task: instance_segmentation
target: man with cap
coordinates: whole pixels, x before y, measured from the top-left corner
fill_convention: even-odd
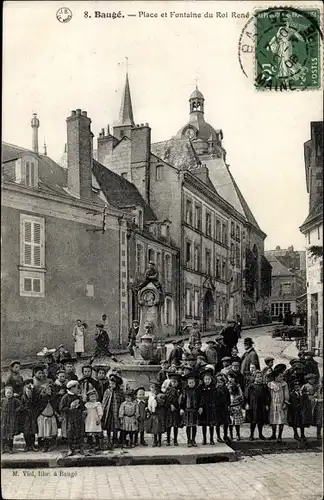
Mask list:
[[[233,319],[231,318],[226,321],[226,325],[221,332],[222,335],[224,339],[224,344],[228,347],[229,353],[233,347],[237,345],[239,336],[238,335],[238,331],[236,323],[237,322]]]
[[[244,376],[246,376],[249,372],[250,374],[250,365],[253,364],[256,368],[258,371],[260,368],[260,364],[258,355],[255,350],[253,346],[253,342],[251,338],[247,336],[244,340],[244,347],[245,351],[242,357],[241,364],[241,371]]]
[[[104,330],[104,326],[103,323],[97,323],[96,326],[97,330],[95,335],[96,347],[93,355],[90,360],[90,364],[93,362],[94,358],[101,355],[102,356],[108,356],[113,358],[112,359],[117,363],[117,359],[113,357],[111,351],[110,353],[109,345],[110,341],[109,336],[106,330]]]
[[[68,449],[67,452],[67,456],[72,456],[78,447],[80,454],[84,454],[84,419],[85,405],[80,395],[78,395],[79,387],[79,382],[72,380],[67,383],[67,393],[62,397],[59,408],[66,423],[66,433]]]
[[[220,372],[220,371],[222,367],[221,359],[226,356],[230,356],[230,352],[228,348],[224,343],[224,339],[222,335],[217,335],[215,339],[216,344],[217,358],[217,362],[215,367],[216,371],[216,373]]]
[[[310,350],[305,352],[305,374],[314,374],[316,378],[316,383],[318,383],[320,376],[318,365],[314,358],[314,352]]]
[[[173,346],[173,348],[170,353],[168,361],[170,366],[173,364],[178,367],[181,363],[183,355],[183,348],[182,350],[183,339],[179,339],[181,340],[175,340],[172,342]]]
[[[262,379],[264,384],[267,384],[272,378],[272,373],[273,369],[274,359],[273,357],[266,357],[264,361],[266,366],[262,369],[261,374],[262,372]]]
[[[20,373],[21,364],[20,361],[15,360],[10,363],[10,372],[7,378],[4,383],[4,385],[7,385],[12,387],[14,392],[14,397],[21,397],[21,396],[23,392],[23,378]]]

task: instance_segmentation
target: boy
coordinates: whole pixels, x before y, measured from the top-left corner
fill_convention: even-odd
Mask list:
[[[161,363],[161,370],[158,372],[157,377],[157,382],[158,382],[161,387],[163,383],[167,378],[167,375],[168,361],[164,360],[162,360]]]
[[[59,409],[64,415],[66,420],[67,440],[68,447],[67,456],[72,456],[78,447],[80,454],[84,455],[84,424],[85,406],[82,398],[78,395],[79,389],[79,382],[71,380],[67,385],[67,394],[64,395],[61,400]]]
[[[221,361],[223,366],[221,370],[221,373],[226,376],[227,376],[228,372],[231,371],[231,358],[228,356],[224,356]]]
[[[134,445],[135,447],[138,443],[138,435],[140,435],[140,444],[143,446],[147,446],[147,444],[144,438],[144,429],[146,417],[146,409],[147,403],[145,395],[145,391],[144,387],[139,387],[136,391],[136,400],[138,407],[139,412],[138,425],[138,432],[135,434],[134,439]]]
[[[66,373],[66,381],[69,382],[70,380],[74,380],[78,381],[78,378],[75,372],[74,367],[72,360],[68,359],[67,360],[63,362],[64,369]]]

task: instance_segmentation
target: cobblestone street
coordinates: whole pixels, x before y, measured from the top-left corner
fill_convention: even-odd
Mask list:
[[[131,500],[135,499],[146,500],[157,498],[172,500],[190,499],[237,500],[319,500],[322,496],[322,456],[316,452],[305,454],[288,454],[251,457],[244,458],[237,462],[200,465],[183,465],[102,467],[29,470],[28,474],[22,470],[2,470],[2,495],[4,499],[24,499],[65,500],[72,499],[105,500],[116,499]],[[38,476],[39,472],[48,476]]]

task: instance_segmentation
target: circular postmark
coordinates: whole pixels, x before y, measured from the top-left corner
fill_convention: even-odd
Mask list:
[[[315,8],[296,9],[291,7],[272,7],[265,9],[258,9],[245,25],[240,36],[238,51],[239,63],[245,76],[252,79],[255,87],[260,90],[295,90],[318,89],[321,85],[321,41],[323,37],[320,28],[320,10]]]
[[[56,13],[56,17],[58,21],[62,23],[66,23],[70,21],[72,18],[72,12],[69,8],[65,7],[63,7],[59,9],[58,10]]]

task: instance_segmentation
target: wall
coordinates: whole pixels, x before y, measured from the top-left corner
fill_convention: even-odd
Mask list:
[[[308,319],[307,323],[308,327],[308,339],[311,347],[319,347],[323,348],[323,258],[315,258],[311,256],[308,249],[306,253],[307,291],[307,307]],[[310,230],[306,235],[306,239],[307,249],[311,246],[323,245],[323,224]],[[312,299],[313,294],[317,294],[318,304],[318,314],[317,318],[314,318]]]
[[[92,351],[94,347],[95,324],[100,320],[103,313],[107,313],[111,324],[112,335],[111,342],[118,343],[119,319],[119,275],[116,271],[119,267],[119,247],[118,230],[108,226],[104,235],[100,232],[86,232],[91,226],[71,220],[60,219],[40,213],[36,215],[45,218],[45,298],[23,297],[19,296],[19,285],[20,213],[29,213],[4,206],[2,210],[2,347],[2,355],[4,359],[18,356],[23,352],[26,356],[31,355],[45,346],[53,347],[63,343],[72,350],[72,331],[75,321],[79,317],[88,323],[86,350]],[[94,285],[94,297],[86,296],[86,284]]]

